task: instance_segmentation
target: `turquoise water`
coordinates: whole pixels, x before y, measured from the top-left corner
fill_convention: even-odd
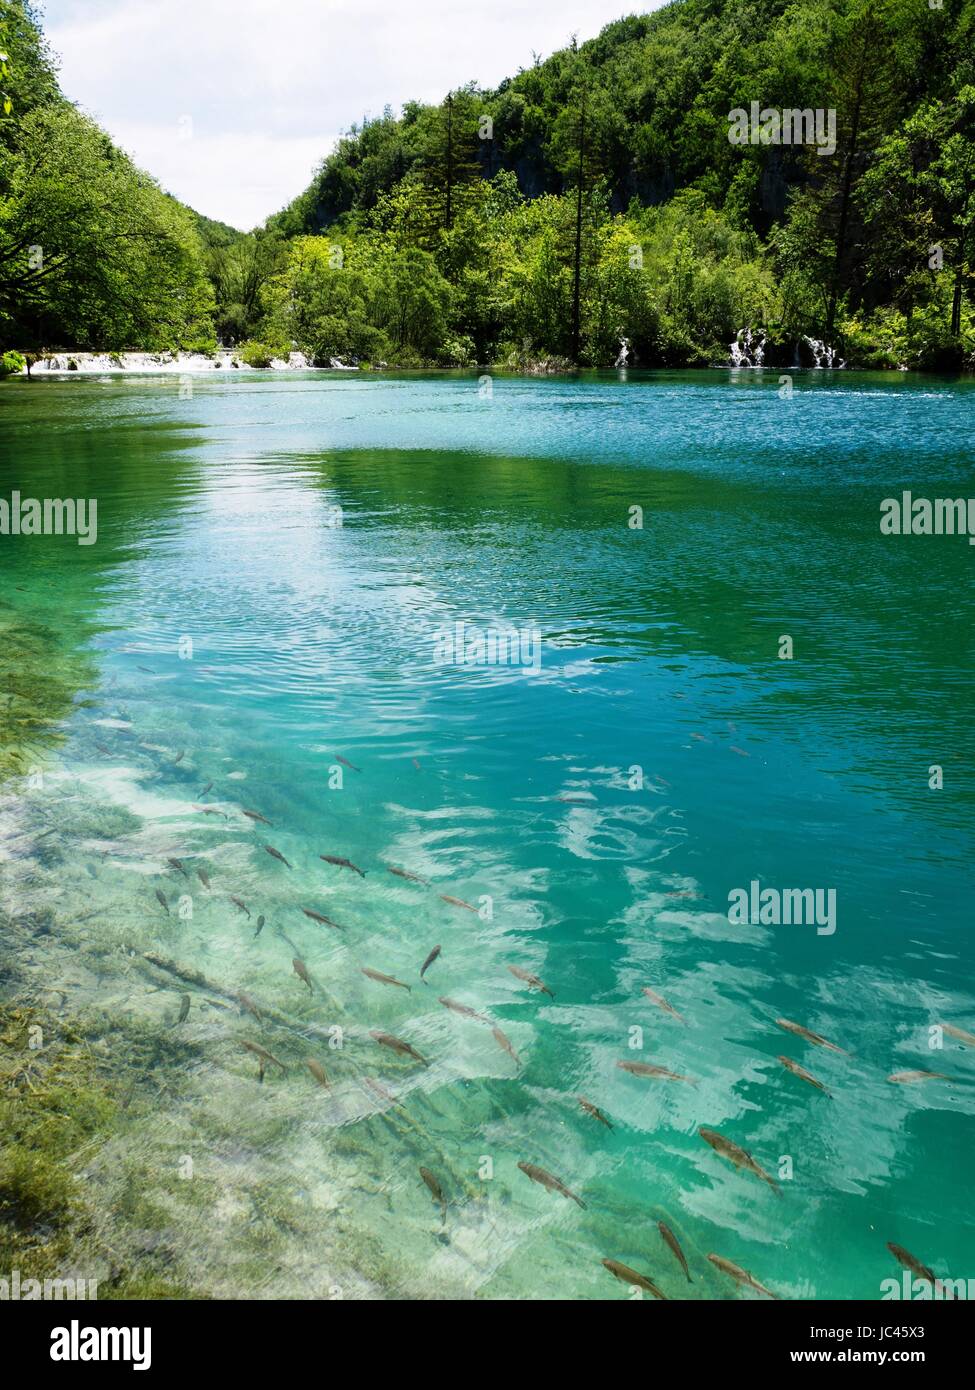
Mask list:
[[[975,1030],[971,919],[973,550],[963,537],[881,537],[880,501],[889,495],[967,496],[972,474],[974,384],[882,374],[796,373],[793,398],[781,399],[775,374],[625,373],[554,380],[248,374],[191,383],[125,377],[11,384],[0,393],[0,495],[97,497],[98,544],[81,548],[68,538],[2,538],[4,627],[36,637],[36,680],[65,680],[59,746],[25,755],[44,775],[6,784],[4,910],[50,912],[56,925],[23,966],[94,1019],[122,1011],[184,1047],[165,1094],[87,1159],[92,1189],[108,1203],[125,1164],[159,1192],[171,1241],[199,1290],[227,1296],[627,1298],[599,1261],[612,1257],[649,1275],[671,1297],[745,1297],[704,1258],[715,1251],[785,1298],[875,1298],[900,1270],[884,1246],[893,1240],[945,1277],[975,1277],[969,1189],[975,1057],[959,1040],[929,1047],[932,1024]],[[836,890],[836,929],[729,923],[729,892],[751,884]],[[434,635],[457,624],[539,629],[541,669],[439,664]],[[277,1012],[290,1027],[218,1007],[195,985],[188,1020],[174,1024],[184,983],[138,964],[148,950]],[[718,1156],[696,1133],[703,1125],[742,1145],[781,1184],[782,1194]],[[586,1202],[585,1209],[528,1181],[520,1160],[550,1169]],[[522,1061],[519,1069],[483,1023],[442,1007],[446,994],[502,1028]],[[240,1039],[257,1040],[288,1066],[263,1080]],[[646,1061],[692,1078],[692,1084],[626,1074],[617,1060]],[[680,1238],[694,1280],[689,1285],[655,1228],[663,1218]],[[376,1045],[370,1029],[407,1039],[429,1067]],[[844,1056],[777,1028],[784,1016],[845,1048]],[[289,1217],[255,1229],[254,1207],[272,1191]],[[437,1174],[449,1204],[443,1227],[417,1165]],[[951,1077],[894,1085],[888,1075],[916,1067]],[[323,1093],[303,1065],[310,1053],[324,1061],[332,1087]],[[829,1088],[827,1096],[781,1067],[789,1056]],[[189,1153],[197,1177],[175,1186],[166,1175]],[[510,964],[542,977],[554,999],[512,976]],[[341,1048],[294,1029],[341,1027]],[[411,993],[362,976],[364,966],[412,984]],[[290,966],[296,949],[318,988],[311,994]],[[375,1078],[403,1103],[391,1109],[361,1078]],[[579,1094],[601,1108],[613,1130],[581,1112]],[[321,854],[349,857],[367,876],[322,862]],[[642,995],[644,986],[667,998],[680,1021]],[[434,944],[443,948],[422,984],[417,972]]]

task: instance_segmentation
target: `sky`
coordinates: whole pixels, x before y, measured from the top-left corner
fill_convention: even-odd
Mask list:
[[[472,80],[489,87],[565,45],[575,33],[581,42],[621,15],[654,10],[660,0],[358,0],[41,0],[39,11],[54,54],[59,55],[62,91],[96,118],[139,165],[155,176],[165,189],[204,214],[248,231],[301,192],[339,134],[365,115],[380,115],[386,103],[398,111],[405,100],[440,101],[448,90]]]

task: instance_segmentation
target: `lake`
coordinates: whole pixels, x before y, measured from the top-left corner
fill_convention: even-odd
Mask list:
[[[903,1272],[885,1245],[894,1241],[944,1277],[975,1277],[970,1180],[975,1054],[940,1024],[975,1033],[972,920],[974,551],[963,535],[881,535],[885,497],[967,498],[972,476],[974,383],[902,374],[795,372],[791,393],[774,372],[628,372],[535,380],[471,374],[256,373],[15,381],[0,389],[0,497],[97,499],[97,543],[62,536],[1,536],[4,994],[32,998],[81,1029],[118,1106],[77,1160],[87,1201],[116,1224],[115,1247],[128,1266],[214,1297],[628,1298],[601,1260],[633,1266],[672,1298],[752,1297],[705,1257],[729,1259],[782,1298],[877,1298]],[[731,911],[731,895],[764,892],[824,911],[790,923]],[[728,1160],[697,1133],[704,1126],[744,1149],[771,1181]],[[553,1173],[580,1202],[529,1179],[519,1162]],[[77,1248],[78,1267],[111,1278],[96,1244]],[[662,1220],[681,1242],[692,1283],[659,1234]],[[422,1165],[443,1191],[445,1214],[418,1171]],[[780,1027],[796,1022],[835,1047]]]

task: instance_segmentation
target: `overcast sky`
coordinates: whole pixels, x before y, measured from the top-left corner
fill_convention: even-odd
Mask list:
[[[533,51],[544,57],[567,43],[574,32],[583,41],[620,15],[654,10],[660,0],[349,0],[42,0],[40,11],[53,49],[60,57],[64,93],[94,115],[139,164],[158,178],[164,187],[202,213],[248,230],[300,192],[339,133],[366,114],[379,115],[387,102],[397,110],[407,99],[438,101],[450,89],[473,79],[487,87],[531,64]]]

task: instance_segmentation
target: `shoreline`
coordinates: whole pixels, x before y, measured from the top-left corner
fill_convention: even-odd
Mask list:
[[[198,352],[66,352],[52,353],[33,363],[28,374],[26,367],[14,375],[26,376],[51,375],[157,374],[164,373],[192,374],[218,370],[257,372],[272,370],[323,370],[358,371],[358,366],[350,366],[333,359],[329,367],[318,368],[301,352],[291,352],[288,359],[274,358],[269,367],[252,367],[243,362],[235,349],[220,349],[211,355]]]
[[[216,372],[256,374],[275,372],[356,373],[370,375],[443,372],[527,377],[575,377],[591,373],[620,372],[717,371],[754,374],[826,374],[867,372],[924,378],[931,376],[971,377],[970,371],[934,372],[921,371],[904,366],[866,367],[849,365],[748,363],[725,360],[676,367],[658,363],[606,364],[600,367],[575,367],[560,359],[543,358],[517,363],[487,363],[445,367],[435,364],[418,367],[401,367],[391,363],[348,363],[333,357],[327,366],[320,366],[297,349],[286,357],[273,358],[267,366],[253,366],[243,361],[236,349],[218,349],[212,354],[185,351],[69,352],[50,353],[17,372],[8,373],[6,380],[40,377],[177,376],[193,376]]]

